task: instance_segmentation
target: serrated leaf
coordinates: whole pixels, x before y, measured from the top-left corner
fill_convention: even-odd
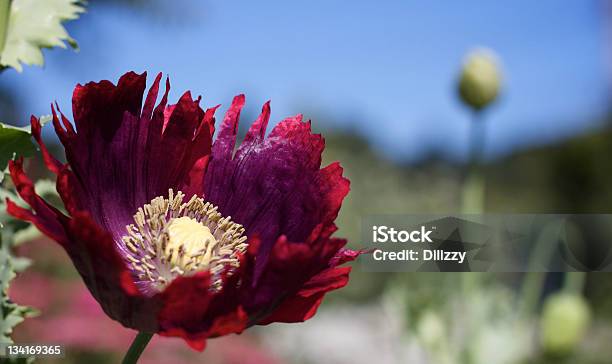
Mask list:
[[[21,73],[22,69],[21,63],[29,65],[43,65],[43,55],[41,49],[46,48],[59,47],[66,48],[65,40],[72,48],[77,48],[75,42],[68,34],[62,23],[69,20],[77,19],[84,10],[81,1],[71,0],[12,0],[5,45],[0,56],[0,65],[6,67],[12,67]]]
[[[14,327],[23,322],[26,318],[34,316],[38,314],[38,311],[26,306],[20,306],[16,304],[8,302],[3,302],[2,312],[2,316],[0,320],[0,344],[11,344],[13,341],[10,336],[12,333]]]
[[[9,284],[16,276],[16,264],[23,266],[25,262],[17,260],[11,253],[11,247],[12,235],[11,231],[3,227],[0,231],[0,344],[9,344],[13,342],[10,336],[15,326],[22,322],[26,318],[38,314],[35,309],[25,306],[21,306],[11,301],[8,295],[8,290]]]
[[[3,237],[3,244],[0,248],[0,296],[2,299],[1,303],[4,303],[4,299],[7,291],[8,291],[9,282],[14,278],[16,274],[12,268],[11,262],[11,258],[6,237]]]

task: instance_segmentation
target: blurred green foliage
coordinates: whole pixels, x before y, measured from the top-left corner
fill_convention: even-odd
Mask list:
[[[520,151],[488,163],[484,167],[486,182],[486,211],[504,213],[612,213],[612,164],[608,163],[612,151],[612,129],[605,128],[553,144]],[[373,151],[365,140],[355,135],[331,134],[327,133],[324,163],[340,160],[351,183],[351,191],[344,204],[337,221],[339,228],[338,236],[347,237],[353,246],[361,247],[361,218],[367,214],[420,213],[457,213],[461,207],[459,199],[463,172],[466,166],[432,157],[415,164],[394,164]],[[391,290],[403,290],[408,301],[408,316],[416,320],[423,311],[438,310],[459,293],[460,273],[373,273],[354,270],[349,287],[331,296],[335,302],[348,302],[352,300],[370,301]],[[609,337],[612,308],[612,276],[608,273],[590,273],[587,280],[586,295],[594,311],[596,326]],[[579,351],[562,358],[541,357],[537,363],[561,362],[576,363],[604,363],[599,358],[612,354],[611,348],[600,344],[596,349]],[[501,284],[515,290],[522,278],[522,274],[507,274],[496,276],[487,274],[482,287],[497,287]],[[547,281],[547,291],[558,289],[558,275],[551,274]],[[601,339],[594,338],[591,331],[587,336],[592,346]],[[407,323],[414,327],[417,321]]]

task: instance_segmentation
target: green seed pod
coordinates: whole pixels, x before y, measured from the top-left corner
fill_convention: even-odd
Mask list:
[[[462,68],[459,80],[459,94],[463,102],[475,110],[480,110],[484,108],[496,99],[499,93],[501,85],[501,74],[495,53],[488,49],[480,48],[469,53],[466,58]]]
[[[541,342],[543,349],[546,353],[558,356],[566,355],[572,352],[582,340],[590,322],[591,314],[589,307],[583,296],[563,293],[559,293],[551,296],[545,301],[541,322]]]

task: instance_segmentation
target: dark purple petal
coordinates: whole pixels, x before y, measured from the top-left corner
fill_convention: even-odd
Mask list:
[[[286,119],[277,125],[267,138],[263,138],[269,115],[269,104],[265,105],[259,118],[253,125],[234,157],[232,152],[235,142],[239,111],[242,106],[242,98],[236,100],[227,115],[218,138],[215,142],[204,185],[206,199],[219,207],[220,212],[245,226],[248,235],[256,235],[262,240],[262,246],[259,252],[259,264],[265,264],[266,258],[279,236],[283,233],[290,241],[305,241],[317,224],[331,224],[335,218],[342,202],[349,190],[349,181],[342,177],[342,170],[336,163],[320,170],[324,142],[321,136],[312,134],[309,122],[302,122],[301,116]]]
[[[122,235],[137,209],[156,197],[166,195],[169,188],[180,189],[184,187],[192,193],[201,193],[204,170],[210,153],[215,112],[206,115],[199,105],[199,99],[193,100],[189,92],[185,93],[176,105],[166,106],[170,82],[166,82],[166,90],[158,106],[154,108],[162,75],[157,76],[150,89],[141,112],[146,79],[146,74],[128,73],[121,78],[116,86],[107,81],[76,86],[73,98],[73,107],[77,131],[72,130],[70,124],[62,113],[62,124],[55,115],[54,125],[66,150],[66,155],[82,194],[80,206],[89,211],[99,225],[112,232],[116,240]]]
[[[9,161],[9,167],[11,178],[19,195],[26,203],[32,207],[32,211],[27,210],[18,206],[14,202],[7,199],[7,212],[16,218],[31,222],[42,232],[64,246],[68,245],[69,241],[63,225],[68,218],[58,210],[49,204],[36,194],[33,184],[23,170],[23,159],[15,161]]]

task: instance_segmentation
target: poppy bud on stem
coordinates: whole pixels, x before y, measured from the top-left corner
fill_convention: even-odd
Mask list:
[[[481,167],[482,156],[485,144],[485,124],[483,110],[496,99],[499,92],[501,76],[498,70],[496,57],[493,52],[486,49],[478,49],[469,53],[460,72],[458,83],[458,91],[461,101],[473,110],[473,120],[470,126],[469,154],[467,168],[464,179],[461,195],[461,214],[471,213],[475,214],[482,213],[484,209],[484,203],[485,185]],[[463,288],[466,294],[478,285],[479,275],[472,273],[462,275]]]
[[[462,193],[461,213],[482,213],[484,206],[484,182],[479,165],[481,161],[485,140],[485,124],[483,118],[483,110],[496,99],[500,89],[501,77],[497,64],[497,58],[492,51],[485,49],[476,49],[467,56],[460,73],[458,85],[459,96],[464,103],[471,108],[474,114],[474,119],[470,126],[470,148],[468,166]]]

